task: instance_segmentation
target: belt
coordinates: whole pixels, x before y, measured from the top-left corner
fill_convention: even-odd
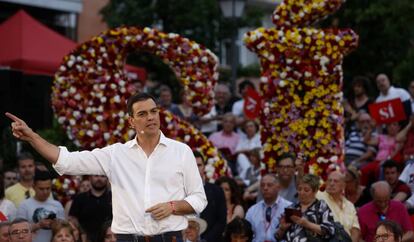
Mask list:
[[[161,234],[156,235],[152,235],[144,236],[146,235],[128,234],[116,234],[117,241],[118,240],[122,240],[134,242],[176,242],[181,241],[182,236],[182,232],[180,231],[174,231],[170,232],[166,232]]]

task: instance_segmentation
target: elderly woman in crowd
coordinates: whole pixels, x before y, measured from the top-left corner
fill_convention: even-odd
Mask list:
[[[400,225],[393,221],[387,220],[382,221],[378,222],[376,229],[375,240],[373,241],[378,242],[400,242],[402,241],[403,231]]]
[[[76,242],[75,237],[74,231],[71,225],[68,221],[60,220],[52,226],[52,237],[51,242]]]
[[[286,214],[281,218],[279,228],[274,236],[279,240],[283,239],[289,242],[326,241],[335,234],[334,221],[332,213],[327,204],[323,200],[319,200],[316,198],[316,194],[319,189],[320,178],[312,174],[306,174],[298,180],[298,185],[297,189],[298,195],[298,203],[294,204],[291,208],[296,209],[294,215]]]

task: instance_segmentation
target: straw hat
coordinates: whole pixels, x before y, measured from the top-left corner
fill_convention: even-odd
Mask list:
[[[197,223],[198,224],[200,228],[199,231],[199,235],[203,233],[207,228],[207,223],[204,219],[196,217],[190,217],[192,218],[188,218],[188,222],[192,221]]]

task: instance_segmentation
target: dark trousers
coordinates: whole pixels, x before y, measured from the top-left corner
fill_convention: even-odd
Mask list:
[[[159,235],[149,236],[142,236],[130,234],[118,234],[116,235],[117,239],[117,242],[183,242],[181,231],[176,231],[172,232],[167,232]]]

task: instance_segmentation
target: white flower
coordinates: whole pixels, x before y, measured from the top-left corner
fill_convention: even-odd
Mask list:
[[[93,113],[92,112],[92,108],[91,107],[87,107],[85,111],[87,114]]]
[[[69,121],[70,125],[74,126],[76,123],[77,122],[73,119],[70,119]]]
[[[263,76],[260,78],[260,81],[263,83],[267,83],[268,79],[267,77]]]
[[[66,118],[64,117],[59,117],[58,119],[58,123],[61,124],[63,124],[65,122]]]
[[[116,95],[116,97],[115,95],[113,99],[115,103],[120,103],[121,100],[119,95]]]
[[[110,136],[111,135],[107,132],[106,131],[103,135],[105,140],[109,140]]]
[[[73,87],[73,86],[69,88],[69,92],[72,94],[76,93],[76,91],[77,91],[75,87]]]
[[[76,110],[76,111],[73,112],[73,116],[76,118],[79,118],[81,116],[80,112]]]
[[[93,130],[98,131],[99,129],[99,125],[95,124],[93,124],[92,127]]]
[[[152,47],[156,44],[151,40],[149,41],[148,42],[148,46]]]
[[[330,159],[330,161],[336,163],[338,160],[338,156],[332,156]]]
[[[103,116],[102,115],[98,115],[96,118],[96,120],[100,122],[103,121]]]
[[[185,135],[184,140],[185,142],[189,142],[190,138],[191,138],[190,135]]]
[[[281,72],[280,74],[280,78],[283,79],[285,79],[287,77],[287,73],[285,72]],[[279,83],[279,85],[280,85],[280,84]]]
[[[198,63],[199,59],[198,57],[194,57],[193,59],[193,63]]]
[[[286,84],[286,81],[282,80],[280,80],[278,85],[283,88],[285,85],[286,87],[287,82]]]
[[[106,48],[103,46],[100,47],[100,52],[106,52]]]
[[[304,72],[305,77],[311,77],[312,75],[310,72],[306,71],[305,70],[305,74]]]
[[[92,137],[93,137],[94,133],[92,130],[88,130],[86,133],[87,136]]]
[[[70,68],[73,66],[74,62],[73,60],[69,60],[67,63],[67,66]]]

